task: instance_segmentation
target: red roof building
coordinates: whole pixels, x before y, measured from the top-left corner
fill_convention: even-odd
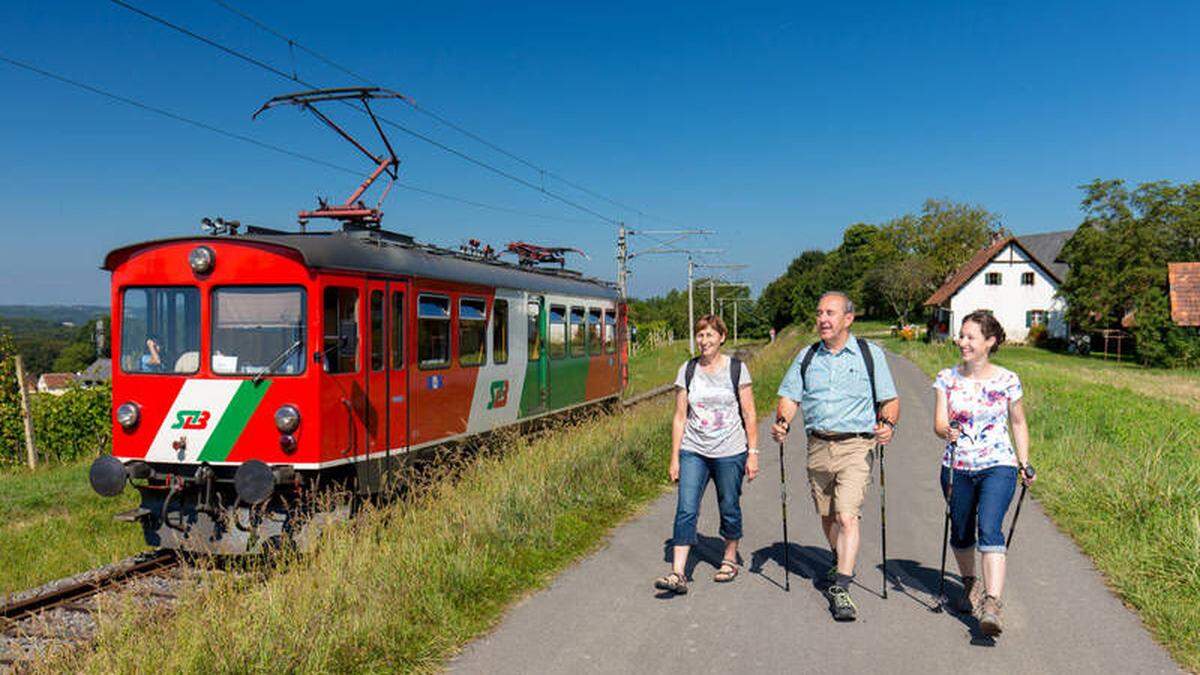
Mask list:
[[[1171,312],[1172,321],[1179,326],[1188,326],[1193,327],[1200,326],[1200,262],[1168,263]]]

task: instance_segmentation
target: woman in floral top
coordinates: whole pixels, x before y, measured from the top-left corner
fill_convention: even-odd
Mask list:
[[[995,636],[1002,632],[1001,612],[1006,560],[1003,521],[1013,496],[1018,476],[1027,485],[1032,483],[1035,475],[1029,464],[1029,433],[1022,402],[1023,390],[1017,374],[991,363],[989,358],[1006,338],[998,321],[986,311],[975,311],[964,318],[957,343],[963,360],[956,366],[940,371],[933,385],[935,392],[934,433],[947,441],[941,469],[942,492],[950,501],[951,523],[950,541],[964,585],[957,608],[966,614],[977,610],[983,633]],[[976,582],[974,545],[981,553],[983,578],[982,590]],[[1010,440],[1009,423],[1015,444]]]

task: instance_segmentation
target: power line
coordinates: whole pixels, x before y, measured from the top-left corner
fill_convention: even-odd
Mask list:
[[[0,61],[39,75],[139,109],[146,111],[220,135],[281,154],[352,175],[361,176],[362,172],[224,129],[124,96],[85,83],[0,54]],[[495,205],[397,182],[397,187],[405,190],[485,209],[525,216],[564,222],[587,223],[592,221],[555,216]]]
[[[545,177],[549,177],[588,195],[641,216],[668,223],[673,221],[646,212],[636,207],[623,203],[569,179],[495,143],[409,98],[405,99],[414,109],[423,114],[498,153],[521,164]],[[211,0],[218,6],[288,44],[289,49],[295,48],[303,51],[326,65],[366,84],[377,84],[370,79],[331,59],[223,0]]]
[[[487,170],[613,225],[619,222],[601,213],[533,183],[448,145],[382,116],[378,116],[380,121],[424,142]],[[137,14],[250,64],[272,73],[279,77],[316,89],[316,85],[293,74],[289,74],[258,59],[231,48],[184,27],[141,9],[122,0],[109,0],[114,4]],[[346,103],[356,108],[353,104]]]

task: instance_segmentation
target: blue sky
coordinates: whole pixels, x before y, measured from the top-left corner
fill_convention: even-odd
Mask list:
[[[285,34],[532,161],[603,194],[680,225],[718,231],[695,245],[724,248],[719,260],[752,265],[738,275],[759,289],[804,248],[830,248],[850,222],[877,222],[917,209],[927,196],[983,204],[1017,234],[1071,228],[1080,221],[1078,185],[1095,178],[1200,180],[1200,2],[981,3],[583,4],[380,3],[351,11],[348,3],[228,1]],[[357,178],[195,129],[0,63],[0,225],[9,236],[0,252],[0,304],[107,302],[107,274],[97,269],[105,250],[152,237],[197,233],[200,217],[219,216],[287,228],[316,195],[345,196]],[[102,0],[58,3],[7,2],[0,6],[0,54],[235,132],[351,167],[367,167],[354,152],[311,119],[290,110],[272,111],[253,123],[249,115],[268,97],[300,88]],[[387,199],[385,226],[435,244],[454,245],[473,235],[498,245],[517,239],[583,247],[592,257],[581,267],[598,276],[614,279],[614,228],[395,131],[405,183],[496,205],[561,218],[564,222],[486,210],[398,190]],[[326,87],[356,83],[287,45],[208,0],[129,2]],[[399,104],[380,104],[384,115],[536,183],[540,176]],[[635,259],[630,291],[642,296],[683,284],[684,260],[676,256]],[[546,186],[614,219],[649,229],[668,226],[548,181]]]

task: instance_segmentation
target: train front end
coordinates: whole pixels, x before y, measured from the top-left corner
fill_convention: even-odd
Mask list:
[[[302,534],[301,504],[321,465],[316,377],[320,336],[311,328],[310,305],[314,280],[300,256],[290,249],[230,237],[167,240],[112,251],[104,264],[112,272],[113,406],[112,454],[99,457],[90,468],[91,485],[99,494],[113,497],[131,484],[141,493],[141,506],[118,517],[140,523],[149,545],[209,553],[236,554],[256,552]]]

